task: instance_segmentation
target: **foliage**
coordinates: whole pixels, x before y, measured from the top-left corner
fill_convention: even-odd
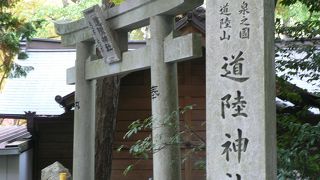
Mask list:
[[[278,97],[293,103],[290,113],[278,113],[277,117],[278,163],[278,179],[284,180],[287,179],[318,179],[320,176],[320,148],[319,144],[320,126],[319,119],[317,124],[309,124],[310,120],[310,114],[315,115],[308,109],[312,107],[320,108],[317,102],[311,106],[306,102],[311,100],[305,97],[307,91],[303,90],[295,91],[286,85],[285,80],[290,80],[293,76],[297,76],[306,81],[314,84],[319,85],[320,71],[320,52],[317,44],[319,44],[320,26],[319,17],[320,19],[320,1],[308,0],[279,0],[276,12],[276,42],[276,69],[281,78],[278,78]],[[310,94],[309,97],[315,98],[315,95]],[[318,98],[311,101],[316,102]]]
[[[24,18],[37,21],[42,20],[42,25],[43,27],[39,30],[35,36],[39,38],[58,38],[58,35],[55,33],[53,21],[62,20],[68,21],[80,19],[83,15],[82,16],[82,11],[100,2],[100,0],[85,0],[74,3],[70,3],[70,4],[64,7],[53,4],[49,4],[44,0],[30,0],[27,2],[20,1],[15,8],[16,14],[20,17],[24,17]]]
[[[320,152],[320,139],[319,141],[320,133],[320,123],[314,126],[307,123],[301,123],[297,118],[296,120],[296,115],[278,115],[278,132],[280,133],[278,136],[278,179],[284,180],[287,179],[317,179],[320,175]]]
[[[41,21],[42,27],[43,28],[39,29],[35,35],[35,37],[40,38],[59,38],[59,36],[55,33],[54,24],[53,22],[58,20],[71,21],[77,20],[83,17],[82,11],[92,6],[101,2],[101,0],[91,0],[75,1],[75,3],[70,3],[64,7],[46,3],[46,0],[30,0],[27,2],[22,1],[17,4],[14,8],[15,13],[18,17],[34,21]],[[140,28],[136,30],[133,30],[130,34],[130,40],[143,40],[143,33]],[[111,1],[117,5],[121,4],[124,0],[113,0]]]
[[[312,11],[308,11],[312,7],[306,6],[305,1],[301,1],[291,5],[290,7],[285,7],[278,5],[278,14],[276,22],[276,37],[278,41],[276,48],[277,48],[276,66],[278,72],[285,72],[283,76],[286,80],[297,74],[300,78],[313,83],[319,85],[317,80],[320,78],[320,51],[316,44],[319,43],[320,27],[320,13],[314,11],[318,8],[312,8]],[[287,1],[283,0],[280,4],[284,4],[286,5],[294,1]],[[293,16],[294,12],[296,14],[300,14],[300,16]]]
[[[282,5],[289,6],[298,2],[299,2],[306,6],[310,12],[319,12],[320,10],[320,1],[314,0],[282,0],[281,3]]]
[[[117,5],[121,4],[124,0],[113,0],[111,1]]]
[[[153,144],[151,134],[144,138],[136,141],[132,146],[126,147],[122,145],[118,148],[118,152],[128,148],[130,154],[134,157],[140,159],[134,163],[127,166],[123,173],[125,175],[135,167],[133,166],[138,163],[143,159],[148,159],[151,154],[156,153],[167,146],[174,145],[185,145],[188,150],[183,157],[183,162],[189,158],[192,154],[196,153],[205,149],[205,140],[198,135],[187,123],[183,123],[183,129],[179,132],[170,137],[168,141],[163,144],[159,145]],[[129,139],[140,132],[145,131],[151,132],[152,126],[152,122],[156,119],[149,117],[143,120],[137,120],[133,122],[128,126],[128,130],[122,139]],[[162,123],[157,126],[152,128],[169,127],[175,127],[175,123],[172,123],[177,114],[181,116],[192,109],[194,105],[188,105],[178,110],[173,112],[166,116],[162,117]],[[183,139],[184,135],[194,136],[196,140],[193,144]],[[201,169],[203,168],[205,160],[201,159],[198,160],[195,165]]]
[[[0,89],[3,84],[5,79],[9,77],[17,77],[26,76],[27,72],[31,71],[34,68],[27,66],[22,66],[14,62],[14,60],[19,53],[21,54],[18,56],[25,59],[27,57],[25,53],[20,53],[20,51],[19,44],[21,40],[29,40],[35,32],[37,27],[39,26],[39,21],[28,22],[16,16],[13,9],[18,1],[5,0],[0,2]]]

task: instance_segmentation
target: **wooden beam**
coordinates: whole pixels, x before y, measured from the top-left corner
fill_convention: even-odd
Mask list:
[[[149,18],[156,15],[160,14],[165,15],[174,15],[186,12],[195,8],[203,4],[203,0],[169,0],[171,1],[163,0],[145,0],[147,1],[139,0],[137,4],[136,0],[127,0],[122,4],[113,8],[104,11],[104,15],[109,24],[111,29],[116,30],[122,29],[123,30],[129,30],[144,26],[149,24]],[[88,26],[85,20],[83,19],[73,22],[55,22],[56,33],[62,36],[62,41],[63,45],[72,45],[78,42],[88,40],[92,38],[92,33],[89,31]]]

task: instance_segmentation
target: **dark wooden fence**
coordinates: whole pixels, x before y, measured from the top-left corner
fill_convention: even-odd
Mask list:
[[[118,118],[117,119],[117,131],[115,137],[115,148],[121,145],[125,145],[130,146],[137,140],[147,136],[152,132],[148,131],[143,131],[129,139],[124,141],[123,137],[129,124],[138,119],[143,119],[148,117],[151,115],[150,70],[133,73],[122,79],[120,93]],[[189,111],[180,118],[181,125],[181,129],[183,129],[185,124],[187,124],[199,135],[205,140],[205,63],[203,59],[199,59],[188,62],[183,62],[178,64],[179,98],[179,104],[181,108],[191,104],[195,105],[193,110]],[[112,179],[119,180],[148,180],[148,178],[152,177],[152,159],[139,161],[131,156],[127,151],[122,152],[114,152],[113,156]],[[204,151],[194,154],[190,154],[189,158],[182,164],[183,180],[200,180],[205,179],[205,172],[197,168],[195,164],[200,158],[204,158],[205,152]],[[188,134],[183,139],[187,142],[182,145],[182,152],[189,152],[188,144],[194,144],[198,142],[198,138],[194,135]],[[122,174],[124,169],[131,164],[135,164],[134,169],[125,176]]]
[[[58,161],[71,171],[72,171],[72,165],[73,143],[73,113],[72,111],[57,117],[40,117],[36,116],[33,120],[33,148],[34,152],[33,157],[33,173],[34,177],[33,179],[37,180],[41,178],[41,170],[46,167],[50,165],[56,161]]]

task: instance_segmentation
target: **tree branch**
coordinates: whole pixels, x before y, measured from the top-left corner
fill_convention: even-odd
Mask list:
[[[286,100],[291,102],[297,106],[303,107],[308,106],[317,107],[315,108],[320,108],[320,97],[315,95],[311,93],[306,90],[299,87],[279,77],[277,77],[276,88],[277,86],[277,97],[278,97],[283,100]],[[298,95],[297,97],[292,97],[293,94]]]

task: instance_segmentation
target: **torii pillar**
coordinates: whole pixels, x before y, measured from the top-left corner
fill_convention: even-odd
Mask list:
[[[73,179],[77,180],[80,179],[94,180],[94,157],[95,152],[93,147],[95,146],[95,84],[96,80],[91,80],[89,81],[85,80],[85,65],[86,61],[93,53],[95,49],[95,43],[86,41],[88,42],[78,42],[76,45],[76,73],[75,98],[74,125],[73,165]]]
[[[164,40],[172,31],[174,22],[173,16],[155,16],[150,18],[151,40],[151,88],[157,91],[156,97],[152,98],[152,108],[153,126],[152,135],[154,148],[153,163],[153,174],[154,180],[177,180],[181,179],[181,168],[180,145],[165,145],[170,142],[170,138],[174,137],[179,131],[179,115],[171,112],[177,112],[178,108],[178,91],[177,68],[177,62],[169,63],[165,63],[164,58]],[[171,122],[170,121],[171,126],[164,125],[169,115],[175,116],[170,118]],[[158,149],[162,149],[159,152]]]

